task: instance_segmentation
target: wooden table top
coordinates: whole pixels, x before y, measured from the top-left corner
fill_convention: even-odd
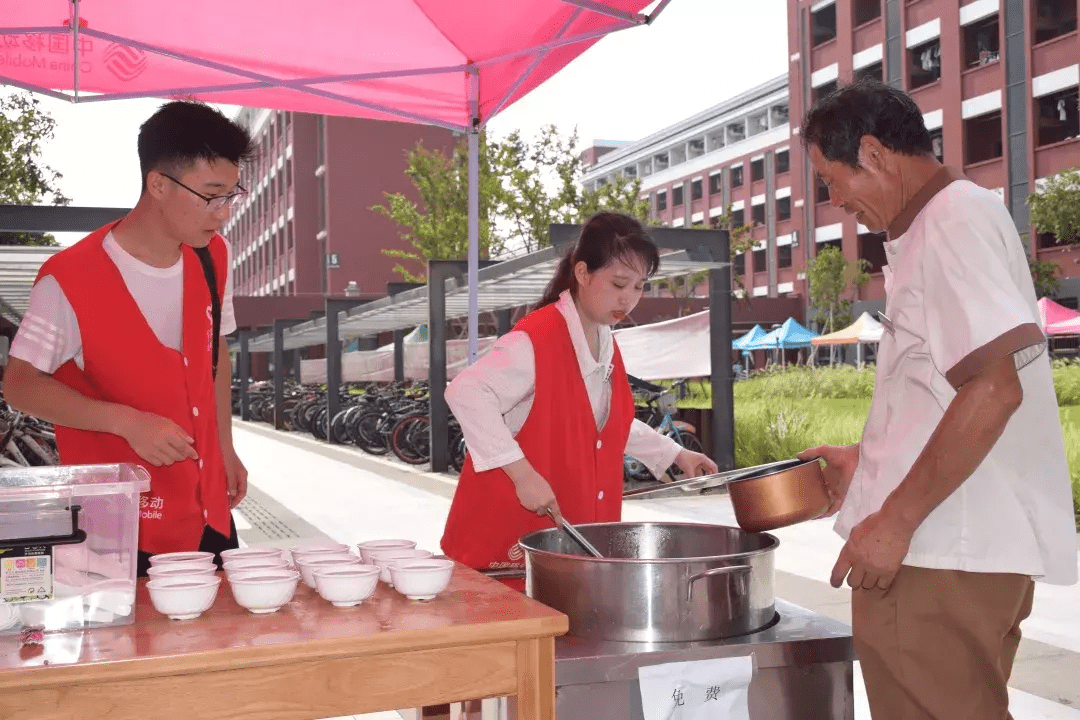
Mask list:
[[[566,616],[459,564],[446,591],[430,602],[412,601],[380,582],[374,596],[352,608],[336,608],[301,582],[292,601],[273,614],[257,615],[237,606],[224,576],[214,606],[194,620],[173,621],[154,610],[143,578],[138,583],[134,624],[48,634],[41,649],[20,648],[18,636],[0,637],[0,690],[50,686],[101,679],[139,678],[357,656],[374,655],[563,635],[569,627]]]

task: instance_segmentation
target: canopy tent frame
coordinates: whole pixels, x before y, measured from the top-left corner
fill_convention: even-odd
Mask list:
[[[627,12],[606,5],[598,0],[560,0],[575,9],[550,40],[472,62],[430,67],[285,79],[92,28],[81,22],[81,0],[70,0],[70,19],[60,26],[0,28],[0,35],[71,35],[73,39],[72,94],[0,74],[0,82],[58,99],[76,103],[155,97],[192,97],[226,92],[282,88],[407,121],[441,127],[466,134],[468,147],[468,276],[471,287],[476,287],[479,255],[479,134],[494,116],[508,105],[522,86],[552,50],[595,41],[615,32],[653,23],[671,1],[663,0],[648,14]],[[124,93],[108,92],[80,96],[80,36],[94,38],[242,78],[245,82],[201,86],[156,88]],[[336,93],[316,86],[334,83],[389,79],[462,72],[467,75],[468,124],[460,125],[399,108]],[[537,55],[510,85],[489,113],[483,118],[479,102],[480,69],[532,54]],[[593,13],[617,20],[619,25],[565,36],[584,13]],[[478,299],[470,293],[468,318],[469,338],[469,363],[475,362],[477,354]]]

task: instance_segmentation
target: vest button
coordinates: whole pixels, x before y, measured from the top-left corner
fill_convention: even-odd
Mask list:
[[[188,360],[185,356],[183,359],[184,366],[187,367],[188,367]]]
[[[598,494],[598,500],[603,500],[604,496],[604,492],[602,491],[601,490]]]
[[[198,462],[198,466],[201,470],[203,467],[204,463],[202,459],[201,458]]]
[[[196,417],[199,415],[199,411],[197,407],[193,407],[192,412],[195,417]]]
[[[602,441],[600,440],[598,440],[596,444],[596,448],[599,449],[603,448],[602,447]]]

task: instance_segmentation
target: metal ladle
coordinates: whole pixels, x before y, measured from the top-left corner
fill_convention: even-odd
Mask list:
[[[588,553],[595,558],[602,558],[604,557],[574,526],[564,519],[560,522],[556,519],[552,509],[548,506],[544,511],[552,521],[569,535]]]

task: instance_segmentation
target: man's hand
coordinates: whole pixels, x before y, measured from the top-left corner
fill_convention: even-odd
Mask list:
[[[869,516],[853,528],[832,571],[831,584],[838,589],[843,583],[846,576],[849,587],[856,588],[888,590],[901,566],[903,560],[907,553],[915,529],[883,510]]]
[[[187,459],[198,460],[198,454],[193,446],[194,441],[180,426],[170,419],[154,414],[128,408],[120,422],[116,433],[125,439],[133,450],[142,458],[155,467],[168,466]]]
[[[684,449],[678,454],[674,460],[674,464],[681,470],[686,477],[695,477],[708,474],[714,474],[718,472],[718,468],[715,462],[703,454]]]
[[[248,486],[248,472],[232,447],[222,449],[222,453],[227,482],[227,490],[231,509],[237,507],[246,495]]]
[[[827,491],[830,498],[830,505],[823,517],[831,516],[839,510],[845,499],[859,461],[859,445],[833,446],[824,445],[806,450],[796,456],[799,460],[805,460],[820,458],[826,462],[823,472]]]

